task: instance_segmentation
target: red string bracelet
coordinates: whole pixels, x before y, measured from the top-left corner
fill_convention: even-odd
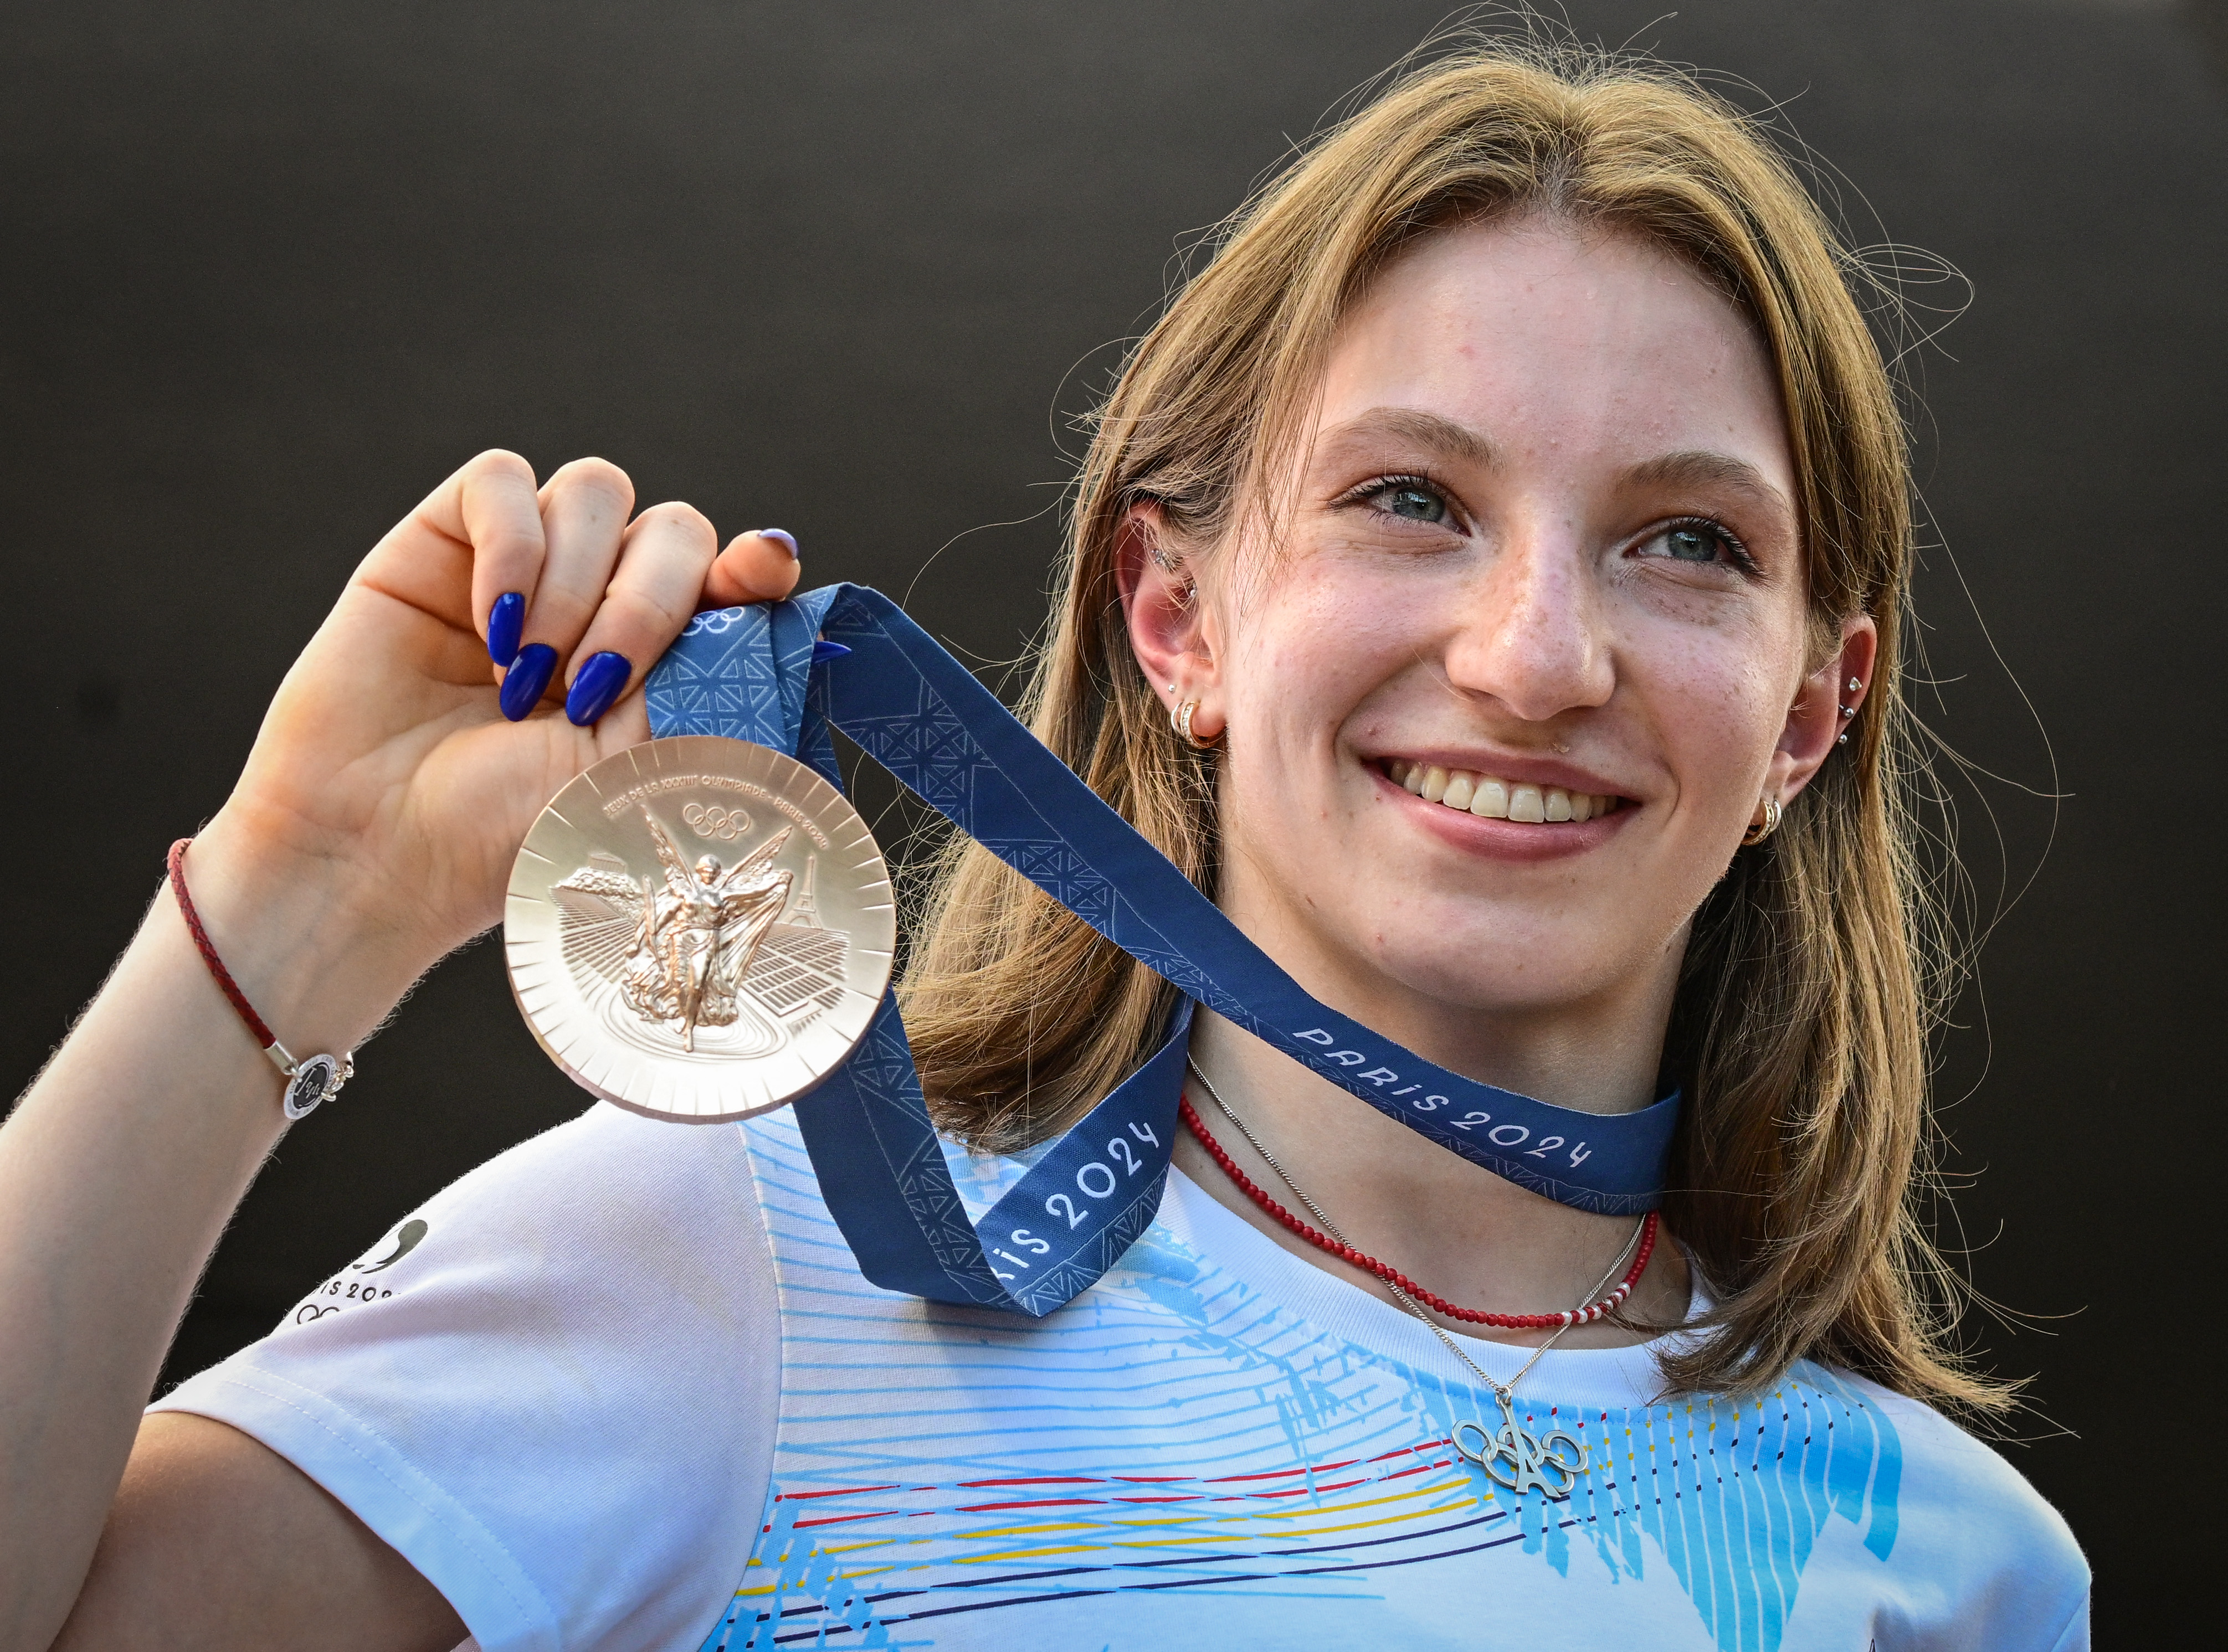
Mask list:
[[[337,1056],[322,1052],[298,1062],[283,1046],[248,1000],[222,962],[201,920],[185,883],[182,860],[190,839],[180,839],[170,846],[166,863],[170,885],[198,952],[215,981],[267,1058],[288,1081],[282,1105],[287,1119],[297,1121],[334,1096],[354,1073],[352,1052]]]
[[[1180,1114],[1187,1128],[1234,1183],[1264,1210],[1288,1229],[1316,1247],[1373,1275],[1450,1319],[1513,1330],[1553,1330],[1572,1324],[1590,1324],[1606,1317],[1627,1298],[1647,1268],[1656,1241],[1660,1219],[1654,1211],[1646,1215],[1635,1258],[1620,1284],[1600,1301],[1579,1309],[1549,1314],[1500,1314],[1459,1307],[1421,1286],[1398,1270],[1309,1226],[1253,1182],[1215,1139],[1186,1096],[1180,1099]]]

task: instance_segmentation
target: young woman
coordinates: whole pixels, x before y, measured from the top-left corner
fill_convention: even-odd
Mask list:
[[[693,1129],[600,1107],[464,1177],[253,1346],[138,1415],[171,1328],[232,1207],[285,1126],[272,1069],[221,992],[168,892],[0,1142],[0,1645],[579,1648],[1362,1645],[2084,1647],[2087,1573],[2064,1525],[2007,1465],[1932,1408],[2003,1403],[1945,1354],[1909,1191],[1923,1128],[1930,927],[1914,880],[1898,674],[1910,534],[1902,432],[1841,253],[1786,165],[1742,118],[1663,73],[1489,52],[1417,71],[1316,147],[1255,201],[1128,362],[1083,470],[1060,611],[1030,703],[1034,730],[1314,997],[1447,1068],[1607,1120],[1681,1094],[1663,1225],[1574,1209],[1463,1160],[1203,1009],[1193,1023],[1186,1127],[1157,1219],[1094,1285],[1042,1319],[925,1302],[870,1285],[831,1221],[790,1113]],[[183,862],[211,947],[291,1049],[352,1048],[442,953],[496,922],[514,853],[545,800],[592,761],[647,737],[642,679],[696,609],[784,596],[798,573],[784,534],[716,538],[685,505],[632,512],[626,478],[597,460],[535,476],[503,453],[472,460],[372,551],[278,693],[235,793]],[[977,848],[946,862],[906,988],[907,1026],[964,1192],[987,1202],[1156,1046],[1175,991]]]

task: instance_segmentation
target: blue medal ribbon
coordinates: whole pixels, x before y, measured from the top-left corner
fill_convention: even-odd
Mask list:
[[[892,992],[849,1060],[794,1106],[824,1196],[867,1278],[880,1286],[925,1298],[1046,1315],[1076,1297],[1111,1266],[1154,1219],[1170,1161],[1192,1011],[1200,1003],[1450,1151],[1560,1203],[1599,1214],[1636,1214],[1657,1206],[1678,1107],[1675,1094],[1636,1113],[1602,1116],[1559,1107],[1465,1078],[1429,1062],[1312,998],[897,606],[874,590],[843,584],[780,603],[700,613],[649,676],[646,691],[653,735],[721,734],[792,754],[841,788],[829,728],[839,728],[931,806],[1100,934],[1173,984],[1182,996],[1157,1050],[1043,1155],[977,1224],[966,1216],[929,1115]]]

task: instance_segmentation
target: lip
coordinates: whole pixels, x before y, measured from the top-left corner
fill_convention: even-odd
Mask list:
[[[1449,749],[1419,748],[1365,754],[1361,760],[1382,776],[1384,763],[1395,759],[1416,762],[1449,770],[1462,769],[1515,783],[1526,783],[1631,800],[1631,794],[1616,782],[1576,766],[1546,758]]]
[[[1640,806],[1628,800],[1624,806],[1585,822],[1521,823],[1474,815],[1425,800],[1394,783],[1384,771],[1381,758],[1371,760],[1368,766],[1378,788],[1419,826],[1460,852],[1510,863],[1536,863],[1571,858],[1603,845],[1642,811]],[[1459,759],[1450,764],[1434,754],[1413,759],[1440,766],[1468,768],[1513,781],[1618,795],[1611,787],[1570,766],[1536,761],[1492,768],[1471,759]]]

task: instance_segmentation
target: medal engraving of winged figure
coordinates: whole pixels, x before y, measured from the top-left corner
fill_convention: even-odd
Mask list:
[[[560,903],[567,960],[616,984],[621,1001],[643,1024],[676,1033],[682,1049],[695,1054],[699,1030],[734,1028],[739,1020],[757,1035],[734,1053],[759,1053],[784,1043],[789,1031],[819,1015],[839,992],[845,937],[817,926],[779,923],[789,904],[794,874],[773,864],[791,833],[785,826],[729,868],[708,853],[690,866],[671,833],[644,806],[642,811],[660,864],[659,879],[637,879],[618,856],[598,852],[589,864],[550,887]],[[810,876],[805,908],[797,916],[810,918]]]

